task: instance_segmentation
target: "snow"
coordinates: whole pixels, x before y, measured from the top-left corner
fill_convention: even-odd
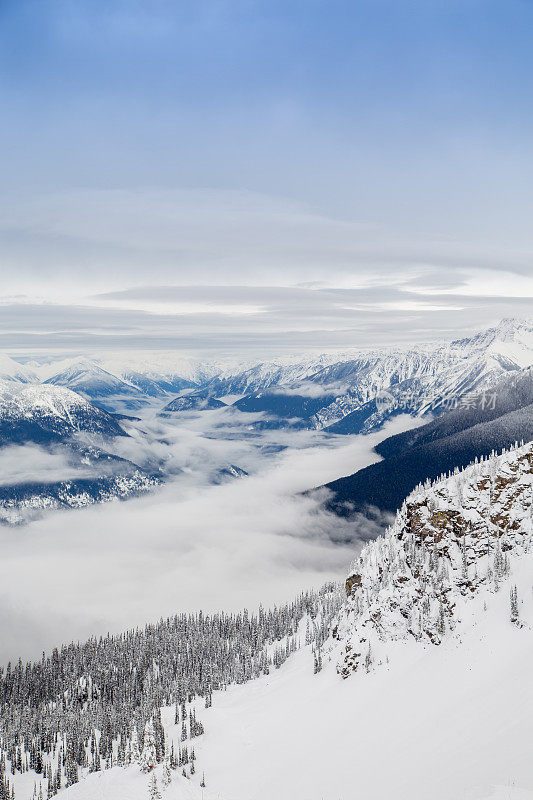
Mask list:
[[[70,421],[70,410],[75,409],[88,409],[93,407],[84,398],[67,388],[41,384],[24,384],[5,381],[0,381],[0,415],[6,414],[29,417],[36,413],[43,413],[57,416]]]
[[[198,773],[188,782],[175,772],[171,787],[162,791],[162,798],[201,798],[200,778],[204,770],[207,786],[204,800],[350,800],[361,797],[370,800],[533,800],[533,760],[531,756],[533,697],[531,666],[533,659],[532,445],[527,444],[412,492],[386,537],[368,544],[353,567],[360,570],[360,582],[352,586],[331,637],[323,650],[323,670],[314,675],[311,647],[304,647],[270,675],[214,694],[212,707],[201,711],[206,733],[194,741]],[[63,800],[139,800],[147,796],[147,778],[135,766],[94,775],[57,795]],[[371,639],[374,656],[368,670],[356,665],[347,670],[345,654]],[[430,598],[447,596],[446,631],[433,637]],[[489,569],[501,547],[509,561],[496,582]],[[426,617],[417,628],[396,610],[417,612],[428,600]],[[516,585],[519,601],[519,622],[511,622],[509,596]],[[163,718],[168,738],[177,738],[170,709],[164,709]],[[377,597],[381,617],[372,616]]]
[[[480,597],[470,601],[468,620],[461,625],[457,636],[438,647],[398,641],[391,649],[391,664],[369,674],[360,673],[345,681],[338,679],[333,661],[314,676],[308,647],[294,655],[280,670],[267,677],[214,694],[213,707],[202,712],[207,732],[194,743],[198,762],[206,777],[205,800],[349,800],[360,797],[370,800],[513,800],[533,800],[533,760],[531,756],[531,730],[533,715],[533,684],[531,680],[533,604],[531,596],[532,556],[527,557],[513,578],[524,601],[520,611],[528,627],[519,630],[508,622],[508,587],[491,597],[485,612]],[[148,778],[135,767],[105,771],[59,793],[60,800],[146,800]],[[161,792],[164,799],[201,798],[201,772],[188,782],[176,773],[170,788]],[[17,791],[17,800],[27,798]]]
[[[91,775],[88,779],[58,793],[55,797],[61,800],[132,800],[138,798],[149,800],[148,788],[151,775],[142,773],[138,767],[116,768]],[[163,768],[159,767],[155,771],[158,781],[159,790],[165,800],[218,800],[219,795],[206,789],[202,791],[197,782],[193,782],[185,778],[180,774],[176,774],[170,786],[165,789],[162,785]],[[17,799],[31,800],[33,789],[33,780],[27,779],[24,794],[19,789],[17,793]]]
[[[216,785],[222,797],[234,800],[288,800],[295,797],[317,800],[363,797],[369,800],[413,800],[462,798],[476,800],[490,796],[492,787],[512,780],[519,786],[533,789],[533,769],[530,752],[533,687],[530,676],[532,650],[531,631],[512,629],[508,621],[508,595],[504,589],[485,614],[479,604],[471,621],[460,629],[461,642],[453,640],[438,648],[402,642],[391,648],[392,665],[369,675],[362,673],[340,682],[331,663],[316,677],[312,672],[308,652],[297,653],[276,675],[242,687],[232,687],[205,712],[206,735],[196,750],[211,785]],[[531,596],[532,559],[523,578]],[[532,605],[528,605],[528,619],[533,622]]]
[[[373,398],[381,390],[400,390],[411,394],[412,413],[426,413],[437,399],[462,396],[466,393],[488,388],[510,370],[521,369],[533,364],[533,322],[504,319],[498,326],[447,344],[432,343],[411,348],[387,348],[365,352],[355,348],[349,352],[307,353],[261,362],[228,358],[217,360],[195,358],[180,352],[143,353],[74,359],[22,366],[8,357],[0,358],[0,377],[33,382],[40,380],[67,386],[91,398],[111,396],[117,409],[118,398],[128,399],[130,408],[146,404],[148,400],[141,391],[143,379],[152,386],[155,396],[159,384],[162,397],[168,389],[169,380],[186,379],[200,386],[216,378],[214,387],[220,396],[243,395],[276,387],[296,387],[304,381],[313,383],[337,396],[335,401],[319,411],[313,421],[317,428],[328,427]],[[370,419],[369,426],[381,421]]]

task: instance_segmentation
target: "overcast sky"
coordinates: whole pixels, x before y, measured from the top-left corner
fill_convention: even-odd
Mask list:
[[[449,337],[494,323],[504,316],[529,316],[533,294],[533,106],[532,2],[525,0],[155,0],[1,0],[0,5],[0,148],[0,261],[1,277],[0,349],[11,353],[84,352],[145,348],[253,356],[307,349],[347,348]]]

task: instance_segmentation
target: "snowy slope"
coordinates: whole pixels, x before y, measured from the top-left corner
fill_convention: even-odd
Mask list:
[[[310,799],[365,797],[371,800],[441,798],[533,797],[533,763],[529,754],[533,700],[530,665],[533,654],[532,539],[533,448],[529,445],[412,493],[387,536],[367,545],[347,580],[348,601],[322,653],[323,671],[313,676],[306,651],[296,654],[280,673],[240,689],[232,687],[206,714],[207,735],[197,750],[208,775],[220,789],[221,795],[235,800],[302,797]],[[510,588],[517,586],[518,620],[510,621]]]
[[[316,413],[312,421],[316,427],[329,427],[374,399],[379,392],[387,392],[399,409],[422,414],[454,407],[459,398],[474,392],[489,388],[510,372],[533,365],[533,324],[514,320],[504,320],[499,326],[467,339],[458,340],[446,345],[422,347],[406,351],[374,352],[350,362],[334,365],[311,377],[322,385],[343,381],[349,384],[348,391]],[[357,420],[354,429],[341,431],[353,433],[372,428],[393,410],[371,409],[364,421]]]
[[[20,381],[25,383],[28,382],[37,382],[37,377],[33,371],[4,354],[0,354],[0,380]]]
[[[0,381],[0,442],[4,444],[28,439],[40,441],[67,437],[78,431],[82,431],[110,436],[125,435],[123,431],[114,417],[93,405],[80,395],[66,388],[43,384],[25,384],[8,381]]]
[[[530,670],[533,647],[530,630],[519,630],[509,624],[507,586],[491,597],[485,612],[482,602],[473,601],[469,623],[460,624],[459,639],[449,640],[438,648],[406,641],[390,651],[395,663],[342,682],[331,663],[314,676],[308,651],[296,653],[277,673],[242,686],[235,686],[215,696],[213,707],[204,712],[206,732],[196,745],[198,759],[205,769],[206,789],[203,793],[198,779],[186,780],[177,772],[169,789],[162,789],[161,768],[157,768],[162,797],[171,800],[301,800],[351,800],[360,796],[372,800],[427,800],[428,796],[437,800],[531,800],[533,796],[533,767],[530,754],[533,693]],[[116,768],[91,776],[56,796],[62,800],[147,800],[149,778],[136,767]],[[533,623],[531,601],[531,558],[514,580],[523,591],[522,617]],[[27,789],[16,797],[30,800],[34,782],[25,774]]]
[[[213,695],[213,705],[201,712],[206,731],[194,743],[201,772],[188,780],[175,771],[169,788],[161,789],[162,798],[198,798],[228,800],[349,800],[363,796],[367,800],[457,800],[531,800],[533,796],[533,760],[531,756],[533,685],[530,674],[533,655],[533,521],[533,446],[528,444],[414,491],[410,496],[386,536],[368,544],[356,560],[346,583],[347,599],[320,654],[305,646],[269,675]],[[84,781],[58,794],[63,800],[137,800],[148,797],[148,776],[134,766],[89,775]],[[168,736],[176,735],[171,709],[164,709],[163,718]],[[16,787],[27,784],[32,775],[15,776]],[[206,790],[199,784],[205,770]],[[156,767],[161,786],[163,767]],[[322,666],[315,675],[317,655]]]
[[[94,362],[86,359],[81,359],[44,381],[48,384],[66,387],[92,401],[97,401],[113,410],[117,406],[132,409],[140,408],[146,403],[143,393],[138,387],[124,381],[108,372]]]
[[[469,601],[468,618],[457,627],[456,635],[437,647],[412,640],[389,645],[389,665],[383,664],[369,674],[362,672],[345,681],[339,679],[331,662],[317,675],[313,675],[306,652],[297,653],[277,674],[241,688],[232,686],[205,714],[206,738],[197,748],[209,782],[226,800],[291,800],[296,797],[311,800],[366,798],[370,800],[416,800],[462,798],[485,800],[493,795],[496,786],[519,786],[528,798],[533,797],[533,769],[530,752],[533,693],[529,669],[533,652],[530,630],[518,630],[509,623],[508,587],[504,584],[499,595],[491,595],[485,611],[481,600]],[[513,576],[525,601],[520,612],[530,625],[533,621],[533,609],[530,602],[532,561],[529,557],[524,569]]]

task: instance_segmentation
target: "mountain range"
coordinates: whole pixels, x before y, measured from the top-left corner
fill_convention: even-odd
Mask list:
[[[504,320],[500,325],[464,339],[412,348],[298,357],[258,363],[208,362],[168,355],[146,360],[131,358],[84,359],[20,363],[5,355],[0,363],[0,448],[29,443],[43,447],[64,446],[66,461],[73,469],[78,460],[83,474],[53,485],[45,478],[25,486],[5,483],[0,494],[0,506],[10,511],[5,518],[18,519],[18,507],[24,520],[28,508],[70,506],[138,493],[158,484],[165,477],[159,468],[145,468],[125,459],[106,460],[106,440],[128,436],[124,426],[133,415],[153,414],[179,422],[180,413],[203,413],[215,410],[230,415],[236,425],[241,413],[243,435],[260,435],[261,431],[281,429],[323,431],[327,437],[372,432],[398,414],[410,414],[428,422],[414,431],[386,441],[376,449],[383,461],[327,485],[331,493],[328,508],[343,515],[372,506],[393,513],[416,484],[521,440],[533,439],[531,405],[533,401],[530,366],[533,362],[533,324],[524,321]],[[85,475],[81,450],[71,440],[81,437],[101,437],[90,445],[103,454],[92,463],[90,476]],[[98,469],[105,463],[114,465],[118,473],[112,478]],[[135,435],[144,436],[141,424]]]
[[[494,385],[491,390],[472,395],[459,407],[441,415],[425,425],[388,438],[377,445],[375,451],[384,459],[353,474],[326,484],[332,494],[327,507],[343,516],[375,506],[383,511],[395,512],[412,489],[419,483],[468,464],[476,459],[511,446],[516,442],[533,440],[533,368],[528,368],[510,374]]]
[[[38,380],[72,389],[110,410],[136,409],[162,398],[168,402],[178,393],[201,390],[218,399],[235,395],[250,397],[250,405],[262,395],[261,410],[281,423],[298,417],[309,427],[344,433],[356,433],[376,427],[392,414],[400,412],[426,413],[445,410],[452,399],[490,386],[508,373],[533,365],[533,323],[507,318],[494,328],[446,344],[436,343],[416,347],[308,355],[255,363],[241,363],[225,360],[204,362],[170,354],[155,355],[149,360],[116,357],[99,359],[84,358],[41,364],[30,362],[22,364],[5,356],[0,366],[0,375],[31,383]],[[389,405],[369,406],[383,392],[390,394]],[[317,401],[309,404],[302,403],[302,395]],[[281,395],[286,395],[282,408]],[[333,428],[341,422],[343,427]]]

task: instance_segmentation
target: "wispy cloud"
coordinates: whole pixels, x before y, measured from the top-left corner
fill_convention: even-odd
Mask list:
[[[277,349],[362,347],[446,336],[493,323],[504,316],[528,313],[528,262],[523,250],[506,251],[483,240],[476,245],[451,237],[439,239],[327,215],[304,203],[252,192],[193,190],[82,190],[0,199],[0,229],[4,234],[4,292],[0,330],[0,348],[83,350],[145,348],[225,351],[234,354],[251,350],[274,355]],[[35,271],[35,245],[38,243],[40,272]]]

